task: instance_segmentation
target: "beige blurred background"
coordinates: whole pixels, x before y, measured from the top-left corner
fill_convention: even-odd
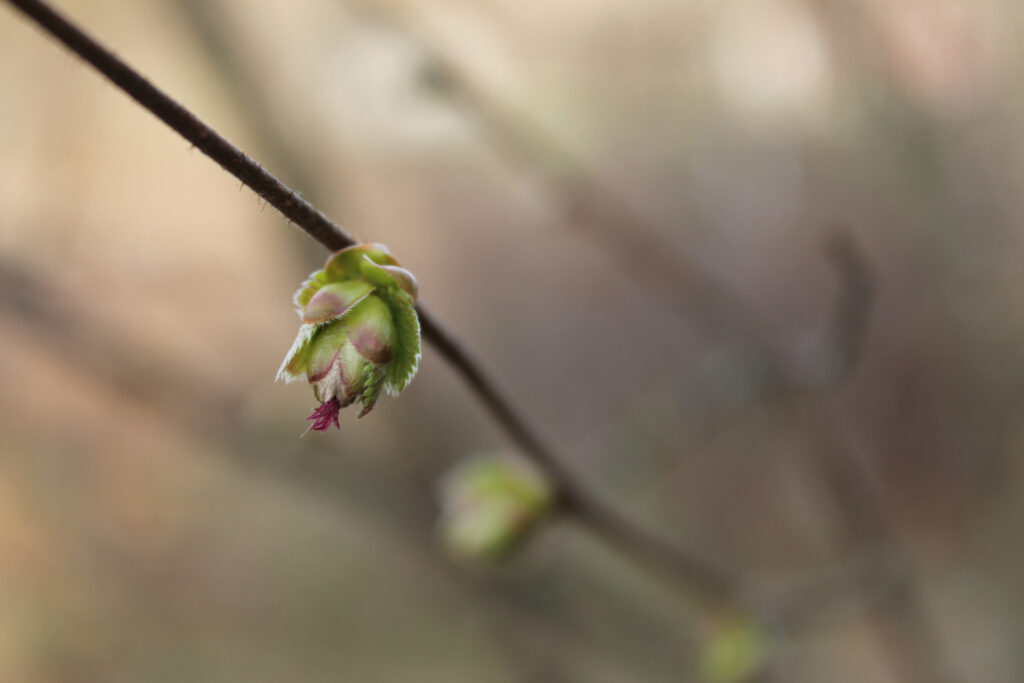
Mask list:
[[[1024,681],[1024,305],[1024,207],[1023,6],[1016,0],[711,0],[393,1],[62,0],[60,7],[140,70],[361,238],[385,243],[419,278],[423,300],[459,333],[566,458],[626,516],[780,585],[861,562],[898,545],[952,681]],[[297,327],[290,294],[326,254],[194,149],[9,9],[0,4],[0,681],[522,681],[583,683],[693,680],[694,614],[683,601],[568,520],[546,526],[512,564],[489,572],[452,565],[434,540],[436,480],[467,453],[507,447],[503,435],[431,348],[411,389],[359,422],[343,412],[341,431],[299,437],[314,403],[308,388],[271,381]],[[867,606],[846,605],[785,645],[782,681],[906,681],[884,646]],[[845,382],[834,382],[822,342],[839,285],[822,246],[837,225],[851,231],[870,263],[877,297],[860,362]],[[809,462],[836,456],[837,443],[868,471],[890,534],[884,542],[849,519]],[[765,369],[752,349],[766,343],[819,387],[799,406],[763,388]],[[649,270],[621,254],[648,254]]]

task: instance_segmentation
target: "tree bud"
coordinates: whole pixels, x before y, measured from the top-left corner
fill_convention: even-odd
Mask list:
[[[315,430],[324,431],[332,424],[339,426],[338,412],[342,408],[358,401],[362,407],[359,418],[371,411],[383,391],[395,396],[406,387],[416,372],[420,356],[420,325],[415,309],[418,287],[415,277],[399,265],[383,245],[367,244],[346,248],[332,255],[322,270],[314,272],[297,291],[294,299],[302,323],[297,337],[279,369],[277,378],[290,382],[305,377],[310,384],[320,405],[308,419]]]

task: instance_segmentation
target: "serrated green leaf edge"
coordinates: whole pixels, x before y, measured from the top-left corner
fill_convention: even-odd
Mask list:
[[[326,322],[319,323],[305,323],[301,325],[292,346],[287,353],[277,373],[275,381],[284,379],[287,384],[300,379],[301,369],[307,360],[311,342],[317,332]],[[293,369],[289,368],[295,360],[302,361],[300,365]]]
[[[395,327],[396,339],[385,383],[385,388],[389,395],[396,396],[408,385],[416,374],[421,356],[421,337],[420,322],[412,299],[407,293],[396,286],[378,288],[377,293],[390,309]]]

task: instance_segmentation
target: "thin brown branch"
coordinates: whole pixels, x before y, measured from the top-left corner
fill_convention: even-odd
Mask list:
[[[562,463],[522,417],[462,345],[421,305],[419,311],[425,339],[452,365],[519,447],[546,469],[560,492],[565,509],[627,555],[642,560],[667,572],[699,599],[735,609],[748,609],[743,588],[736,574],[692,551],[674,547],[633,524],[613,511],[597,498]],[[331,251],[354,245],[357,241],[338,225],[239,149],[109,51],[42,2],[35,0],[7,0],[39,26],[96,69],[124,92],[225,169],[295,224]]]
[[[747,609],[749,605],[742,583],[737,575],[692,552],[674,547],[651,535],[611,510],[589,492],[533,431],[461,345],[425,309],[420,309],[425,338],[450,362],[515,441],[524,451],[545,466],[560,489],[564,508],[617,547],[680,580],[699,601]],[[116,85],[240,180],[328,249],[335,250],[353,244],[355,240],[331,220],[180,105],[172,100],[108,51],[93,41],[42,3],[31,0],[8,0],[109,78]]]

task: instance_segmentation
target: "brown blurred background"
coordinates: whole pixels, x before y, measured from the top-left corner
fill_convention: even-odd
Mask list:
[[[701,548],[766,581],[783,584],[895,553],[952,681],[1024,681],[1024,355],[1022,5],[1016,0],[477,1],[265,0],[62,0],[60,7],[131,63],[357,235],[386,245],[419,277],[423,299],[466,340],[565,457],[625,515],[676,540]],[[436,479],[463,455],[507,446],[503,435],[431,348],[411,389],[359,422],[343,413],[341,431],[299,437],[314,402],[308,389],[271,381],[297,327],[290,294],[326,254],[221,170],[12,11],[0,4],[0,681],[522,681],[583,683],[690,680],[696,644],[692,609],[569,520],[548,525],[510,566],[487,572],[452,565],[434,540]],[[907,681],[877,630],[900,616],[845,603],[784,647],[781,681]],[[859,362],[845,379],[831,352],[829,326],[842,285],[823,248],[837,226],[851,233],[870,264],[876,298]],[[781,366],[803,393],[776,390],[770,375]]]

